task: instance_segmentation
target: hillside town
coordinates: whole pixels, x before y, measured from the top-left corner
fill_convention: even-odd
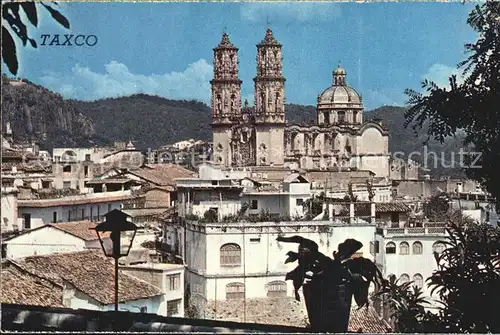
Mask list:
[[[108,147],[56,147],[49,151],[34,143],[20,143],[8,122],[2,125],[1,210],[2,304],[107,311],[114,310],[115,286],[112,260],[103,253],[104,244],[111,243],[111,235],[98,236],[96,226],[120,212],[137,227],[128,255],[119,259],[118,295],[120,311],[182,318],[303,327],[307,326],[307,314],[302,289],[298,290],[300,301],[296,297],[294,283],[285,278],[294,266],[285,263],[288,247],[279,238],[298,236],[314,241],[324,255],[331,256],[345,239],[354,238],[363,245],[352,257],[370,259],[386,279],[394,276],[402,283],[413,282],[430,301],[427,310],[436,312],[441,298],[426,285],[426,280],[437,269],[435,255],[444,252],[449,217],[456,215],[496,227],[499,223],[494,198],[476,182],[467,178],[434,177],[414,160],[393,156],[389,151],[389,131],[380,120],[371,118],[365,113],[361,92],[349,85],[349,68],[324,64],[326,71],[332,71],[332,78],[316,96],[317,119],[308,124],[289,124],[285,112],[285,78],[283,74],[282,46],[269,27],[257,45],[256,74],[254,81],[254,107],[242,98],[237,46],[225,31],[213,51],[213,77],[211,81],[212,140],[187,139],[145,152],[136,148],[133,141],[116,142]],[[395,330],[387,302],[372,298],[367,308],[352,303],[348,328],[350,332],[384,333]]]

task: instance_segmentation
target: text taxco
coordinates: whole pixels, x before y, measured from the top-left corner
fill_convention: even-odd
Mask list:
[[[98,43],[98,39],[96,35],[84,35],[80,34],[76,35],[72,34],[41,34],[41,45],[44,46],[94,46]]]

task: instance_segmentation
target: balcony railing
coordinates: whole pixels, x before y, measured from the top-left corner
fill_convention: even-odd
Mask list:
[[[406,235],[442,235],[446,233],[445,227],[408,227],[406,228],[387,228],[383,229],[383,236]]]

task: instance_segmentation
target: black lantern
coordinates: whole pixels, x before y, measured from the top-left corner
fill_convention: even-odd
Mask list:
[[[105,255],[115,259],[115,311],[118,311],[118,259],[127,256],[132,246],[135,235],[138,227],[133,223],[127,220],[130,216],[119,210],[115,209],[104,215],[105,221],[98,224],[95,228],[90,228],[96,231],[100,243]]]

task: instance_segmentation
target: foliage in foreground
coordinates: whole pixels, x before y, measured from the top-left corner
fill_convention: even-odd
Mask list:
[[[447,230],[449,235],[444,243],[447,247],[440,255],[434,254],[438,268],[427,280],[427,284],[431,290],[431,294],[436,294],[440,301],[437,314],[425,311],[424,307],[428,306],[428,302],[423,298],[421,289],[412,286],[412,282],[400,284],[394,278],[390,279],[376,295],[385,299],[392,312],[391,316],[395,322],[397,332],[418,332],[475,333],[500,332],[500,319],[497,314],[500,309],[500,252],[500,228],[484,224],[466,222],[462,224],[452,224]]]

